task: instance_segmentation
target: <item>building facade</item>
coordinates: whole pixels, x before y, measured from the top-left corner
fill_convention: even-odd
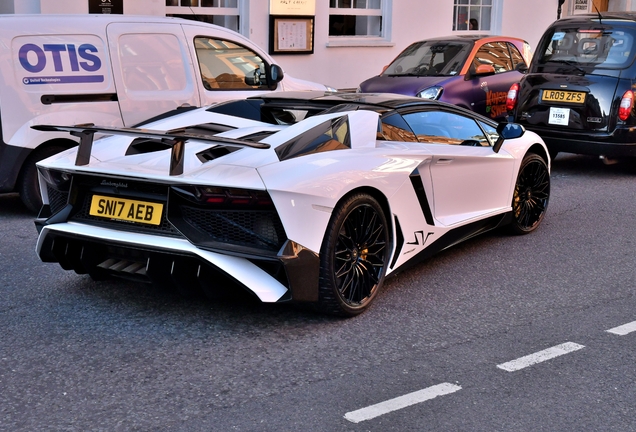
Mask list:
[[[138,15],[175,16],[206,21],[235,30],[270,52],[277,63],[294,76],[344,89],[356,88],[360,82],[381,72],[383,68],[411,42],[432,37],[475,32],[486,34],[515,36],[524,39],[534,48],[546,27],[560,16],[591,12],[636,10],[636,0],[557,0],[270,0],[3,0],[0,4],[0,14],[20,14],[24,13],[51,14],[121,13]]]

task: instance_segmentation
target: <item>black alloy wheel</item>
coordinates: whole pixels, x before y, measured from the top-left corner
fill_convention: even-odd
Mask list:
[[[543,158],[536,154],[530,153],[523,158],[515,186],[512,204],[513,221],[511,225],[513,231],[517,234],[526,234],[535,230],[540,224],[545,214],[548,204],[550,192],[550,177],[547,164]]]
[[[333,213],[322,245],[320,257],[320,281],[318,309],[326,313],[343,316],[354,316],[364,311],[377,295],[383,281],[389,257],[389,227],[382,208],[374,198],[366,194],[356,194],[347,198],[337,206]]]

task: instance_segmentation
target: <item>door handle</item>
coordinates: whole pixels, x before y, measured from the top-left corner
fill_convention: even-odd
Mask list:
[[[436,161],[436,164],[449,164],[454,160],[451,158],[441,158]]]

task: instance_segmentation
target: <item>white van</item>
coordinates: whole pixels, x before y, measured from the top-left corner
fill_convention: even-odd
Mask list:
[[[18,191],[25,205],[36,212],[41,206],[35,162],[77,144],[65,134],[52,134],[35,131],[29,127],[36,124],[71,125],[89,123],[105,126],[129,127],[171,110],[201,106],[276,90],[332,90],[326,86],[285,76],[283,72],[263,50],[236,32],[214,25],[177,18],[113,15],[0,15],[0,193]]]

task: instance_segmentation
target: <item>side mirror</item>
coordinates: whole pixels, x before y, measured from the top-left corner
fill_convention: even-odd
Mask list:
[[[260,86],[262,78],[264,78],[264,73],[262,73],[259,67],[256,67],[253,71],[246,74],[244,79],[245,83],[246,84],[250,86]]]
[[[493,147],[493,150],[498,153],[505,140],[509,139],[513,139],[521,137],[525,132],[525,128],[521,125],[514,123],[500,123],[497,128],[497,133],[500,135]]]
[[[281,81],[284,77],[284,75],[283,71],[281,67],[275,64],[272,64],[269,69],[269,82],[270,86],[272,86],[277,83]]]
[[[524,74],[528,72],[528,66],[524,63],[519,63],[515,68],[515,70]]]
[[[482,65],[477,66],[476,70],[475,71],[475,75],[478,76],[486,75],[495,74],[495,70],[493,66],[491,65],[482,64]]]

